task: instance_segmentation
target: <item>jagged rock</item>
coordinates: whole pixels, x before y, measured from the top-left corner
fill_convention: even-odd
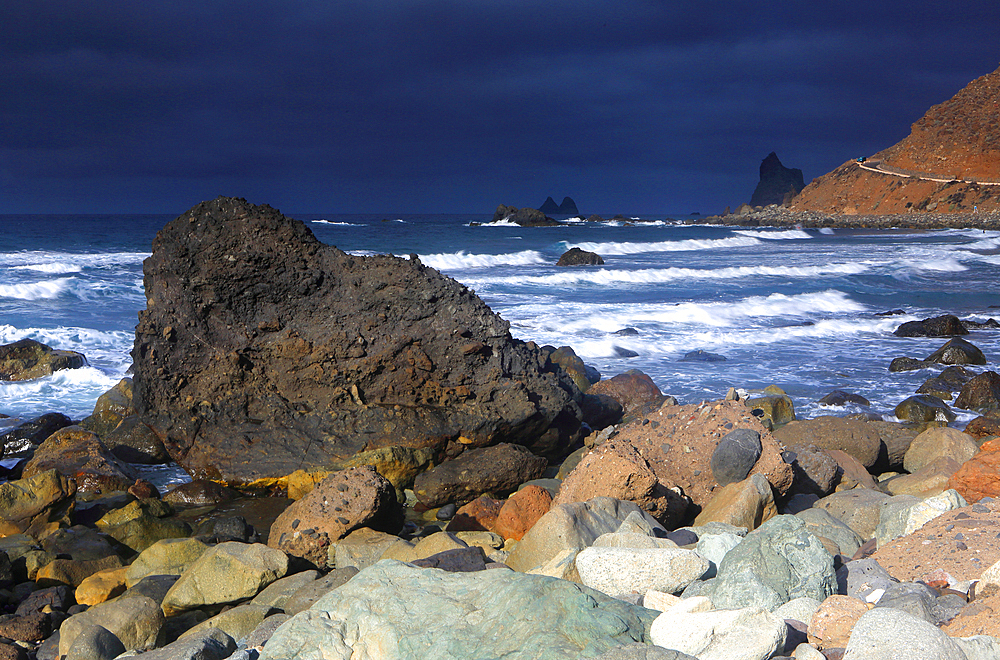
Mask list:
[[[61,413],[48,413],[23,423],[0,436],[0,454],[5,455],[13,454],[31,449],[40,444],[54,432],[64,427],[72,425],[72,420]]]
[[[893,334],[900,337],[938,337],[967,335],[968,331],[957,317],[953,315],[944,315],[937,317],[915,321],[905,322],[896,329]]]
[[[579,215],[579,211],[577,205],[570,197],[566,196],[559,206],[559,213],[569,215]]]
[[[604,259],[599,255],[593,252],[588,252],[574,246],[561,255],[556,265],[562,267],[573,266],[596,265],[604,265]]]
[[[987,371],[974,377],[963,386],[959,395],[956,399],[954,405],[959,408],[972,410],[991,417],[1000,417],[1000,374],[994,371]]]
[[[355,257],[319,242],[303,223],[283,217],[276,209],[221,197],[193,208],[160,230],[144,268],[148,308],[141,312],[134,350],[134,403],[141,417],[163,440],[170,456],[196,477],[211,477],[232,484],[273,485],[297,469],[320,470],[363,451],[389,446],[430,447],[442,454],[449,444],[477,447],[508,441],[551,454],[563,454],[579,435],[578,387],[533,346],[511,338],[508,325],[468,289],[418,262],[389,256]]]
[[[559,214],[559,206],[554,200],[550,195],[537,210],[545,214]]]
[[[494,214],[492,222],[505,222],[514,223],[524,227],[535,227],[558,226],[560,223],[546,216],[542,211],[529,208],[524,208],[520,209],[500,204]]]
[[[760,166],[760,179],[754,191],[750,201],[750,206],[766,206],[772,204],[785,205],[805,187],[802,170],[787,168],[783,166],[775,152],[771,152],[762,162]]]
[[[49,375],[58,370],[78,368],[88,365],[84,354],[73,351],[54,349],[33,339],[23,339],[0,347],[0,381],[20,381],[36,379]]]

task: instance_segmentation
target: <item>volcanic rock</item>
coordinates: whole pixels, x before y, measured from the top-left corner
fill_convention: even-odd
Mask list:
[[[956,338],[950,340],[940,348],[925,359],[929,362],[952,365],[970,364],[985,365],[987,361],[981,350],[966,340]]]
[[[147,309],[141,312],[134,350],[134,404],[142,419],[162,439],[171,456],[193,475],[239,484],[273,485],[298,468],[316,472],[360,452],[390,446],[429,447],[437,451],[512,442],[552,455],[560,454],[579,437],[579,389],[534,346],[511,338],[508,325],[468,289],[419,262],[388,256],[356,257],[320,243],[304,225],[267,206],[254,206],[241,199],[220,198],[198,205],[160,230],[144,266]]]
[[[72,425],[72,420],[60,413],[48,413],[23,423],[0,436],[0,446],[2,455],[8,455],[32,449],[41,443],[54,432],[64,427]]]
[[[901,337],[935,337],[967,335],[968,331],[957,317],[953,315],[945,315],[918,321],[912,321],[901,324],[892,334]]]
[[[77,492],[94,492],[125,491],[135,483],[137,476],[132,467],[113,456],[95,434],[78,426],[68,426],[54,433],[39,446],[33,457],[24,467],[23,476],[27,478],[54,468],[63,474],[76,480]]]
[[[524,208],[520,209],[500,204],[494,214],[492,223],[505,222],[517,224],[523,227],[535,227],[558,226],[560,223],[546,216],[542,211],[529,208]]]
[[[956,407],[975,411],[991,417],[1000,417],[1000,374],[993,371],[988,371],[974,377],[962,387],[961,391],[955,402]]]
[[[35,379],[49,375],[58,370],[78,368],[87,365],[87,360],[83,354],[73,351],[54,349],[33,339],[24,339],[0,347],[0,381],[21,381]]]
[[[559,214],[559,206],[554,200],[551,196],[548,196],[542,205],[538,207],[539,211],[544,214]]]
[[[604,265],[605,262],[601,256],[593,252],[585,251],[577,247],[573,247],[566,252],[562,254],[556,265],[564,267],[569,266],[596,265]]]
[[[750,202],[750,206],[766,206],[772,204],[785,205],[805,187],[802,170],[798,169],[791,169],[783,166],[775,152],[771,152],[762,162],[760,166],[760,179],[752,195]]]
[[[443,463],[416,477],[413,490],[419,500],[429,507],[436,507],[451,502],[467,502],[485,493],[503,494],[513,491],[522,483],[541,476],[547,464],[546,460],[534,455],[522,446],[504,443],[494,446],[471,450],[454,460]]]
[[[641,410],[658,408],[665,398],[660,390],[649,376],[638,370],[630,370],[613,377],[596,383],[588,390],[588,394],[609,396],[621,404],[626,415],[631,415]]]

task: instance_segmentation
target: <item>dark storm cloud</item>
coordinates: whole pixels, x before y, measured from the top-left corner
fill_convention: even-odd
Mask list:
[[[995,30],[1000,13],[993,2],[968,2],[958,12],[930,2],[841,2],[813,8],[797,3],[547,2],[248,2],[237,3],[31,2],[0,8],[4,42],[0,43],[0,211],[176,211],[215,194],[239,194],[295,211],[488,211],[499,202],[536,205],[547,195],[576,197],[588,211],[716,211],[749,198],[760,160],[771,150],[811,179],[854,156],[883,149],[905,136],[913,120],[998,64]]]

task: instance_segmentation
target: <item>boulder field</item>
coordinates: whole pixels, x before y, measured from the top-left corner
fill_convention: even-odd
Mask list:
[[[285,217],[269,206],[255,206],[240,199],[220,198],[200,204],[165,226],[154,240],[152,255],[143,263],[147,309],[141,312],[133,351],[135,407],[141,420],[157,434],[170,456],[192,474],[236,485],[274,486],[296,470],[327,471],[368,452],[397,448],[405,453],[428,449],[435,459],[502,442],[523,445],[542,457],[559,458],[580,436],[580,389],[538,346],[511,338],[508,325],[466,287],[421,264],[416,255],[357,257],[320,243],[303,223]]]

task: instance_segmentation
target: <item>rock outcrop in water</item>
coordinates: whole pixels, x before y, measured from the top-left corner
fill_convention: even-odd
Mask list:
[[[785,205],[805,187],[802,170],[798,169],[793,169],[783,166],[775,152],[771,152],[762,162],[760,166],[760,179],[752,195],[750,203],[751,206],[766,206],[772,204]]]
[[[74,351],[54,349],[35,340],[26,338],[0,347],[0,380],[15,381],[31,380],[49,375],[58,370],[78,368],[86,365],[87,361],[84,355]]]
[[[581,394],[574,382],[533,345],[511,338],[508,325],[467,288],[418,261],[390,256],[356,257],[319,242],[303,223],[286,218],[269,206],[254,206],[241,199],[220,198],[194,207],[159,231],[143,270],[148,309],[141,312],[134,349],[134,404],[142,420],[156,432],[173,458],[192,474],[241,485],[271,485],[298,469],[327,471],[360,454],[394,446],[406,452],[429,447],[439,460],[472,448],[504,442],[525,445],[538,455],[558,457],[578,438]]]
[[[551,196],[546,198],[545,202],[537,209],[544,214],[563,215],[578,215],[579,212],[575,203],[570,197],[566,196],[561,204],[556,204]]]
[[[560,223],[546,216],[542,211],[529,208],[518,208],[500,204],[495,212],[492,221],[493,223],[506,222],[517,224],[524,227],[535,227],[556,226],[560,225]]]

